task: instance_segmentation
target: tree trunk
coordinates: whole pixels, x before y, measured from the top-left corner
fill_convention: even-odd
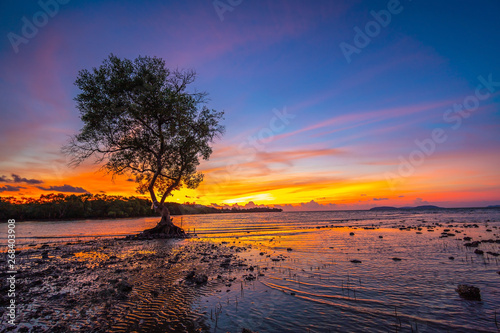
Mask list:
[[[187,236],[183,229],[173,224],[173,223],[170,217],[170,213],[166,205],[155,202],[154,207],[155,211],[161,213],[161,219],[158,223],[154,228],[148,229],[143,232],[144,235],[157,235],[161,238],[186,238]]]

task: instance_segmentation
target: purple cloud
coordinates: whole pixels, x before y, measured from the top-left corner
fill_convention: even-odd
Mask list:
[[[42,180],[32,179],[28,179],[15,174],[11,174],[12,178],[13,179],[8,179],[7,176],[1,176],[0,178],[0,182],[13,183],[19,183],[36,184],[40,184],[44,182]]]
[[[21,190],[19,189],[25,189],[25,187],[17,186],[6,185],[1,187],[0,188],[0,192],[17,192]]]
[[[89,193],[88,191],[80,187],[76,187],[69,185],[66,184],[62,186],[53,186],[47,187],[37,186],[37,188],[38,188],[45,191],[56,191],[61,192],[80,193]]]

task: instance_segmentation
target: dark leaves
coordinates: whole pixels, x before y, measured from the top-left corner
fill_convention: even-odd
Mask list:
[[[76,165],[93,156],[100,162],[105,170],[113,174],[134,174],[139,185],[137,190],[143,193],[152,187],[166,196],[183,185],[194,189],[202,181],[203,175],[196,172],[200,157],[207,160],[212,152],[211,145],[212,141],[224,133],[224,127],[218,123],[223,119],[223,113],[209,109],[204,105],[206,93],[192,93],[187,90],[189,85],[194,82],[196,74],[192,71],[168,70],[163,60],[155,57],[139,57],[133,61],[119,58],[111,54],[98,69],[80,71],[75,83],[81,91],[75,99],[84,125],[80,132],[62,149],[72,157],[72,163]]]

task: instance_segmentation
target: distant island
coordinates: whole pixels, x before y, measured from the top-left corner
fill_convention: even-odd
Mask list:
[[[374,207],[368,210],[373,211],[379,211],[398,210],[420,210],[439,209],[444,209],[444,208],[432,205],[421,205],[423,206],[409,207],[403,207],[397,208],[399,207],[386,206]]]
[[[0,220],[5,221],[12,218],[17,221],[36,220],[56,220],[124,218],[147,217],[161,216],[160,214],[151,209],[152,201],[148,199],[136,197],[113,196],[102,194],[84,194],[80,195],[49,194],[41,195],[39,199],[31,198],[0,197]],[[278,208],[258,207],[245,209],[237,207],[225,208],[218,208],[192,203],[182,204],[168,201],[167,206],[172,215],[205,214],[228,213],[278,212],[283,210]]]
[[[368,210],[371,211],[384,211],[405,210],[423,210],[444,209],[450,209],[448,208],[440,207],[432,205],[421,205],[423,206],[409,207],[398,207],[386,206],[374,207]],[[481,208],[485,209],[492,208],[500,208],[500,205],[489,205],[491,206],[483,207],[464,207],[464,209],[471,208]]]

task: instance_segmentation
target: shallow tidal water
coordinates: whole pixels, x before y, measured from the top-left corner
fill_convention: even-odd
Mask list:
[[[260,332],[335,332],[339,331],[362,332],[442,332],[453,331],[498,332],[500,325],[500,270],[498,260],[500,232],[500,209],[448,209],[427,211],[267,213],[201,215],[183,216],[181,225],[202,240],[230,246],[244,246],[250,249],[239,254],[247,264],[247,278],[237,283],[212,283],[194,302],[193,307],[196,319],[210,332],[241,332],[243,327]],[[122,235],[137,232],[156,224],[157,218],[60,222],[23,222],[16,225],[18,241],[25,244]],[[455,290],[458,284],[469,284],[480,288],[482,301],[470,301],[462,299]],[[464,236],[481,242],[477,248],[464,246]],[[180,226],[181,217],[175,217],[174,222]],[[484,254],[474,254],[475,249],[483,250]]]

